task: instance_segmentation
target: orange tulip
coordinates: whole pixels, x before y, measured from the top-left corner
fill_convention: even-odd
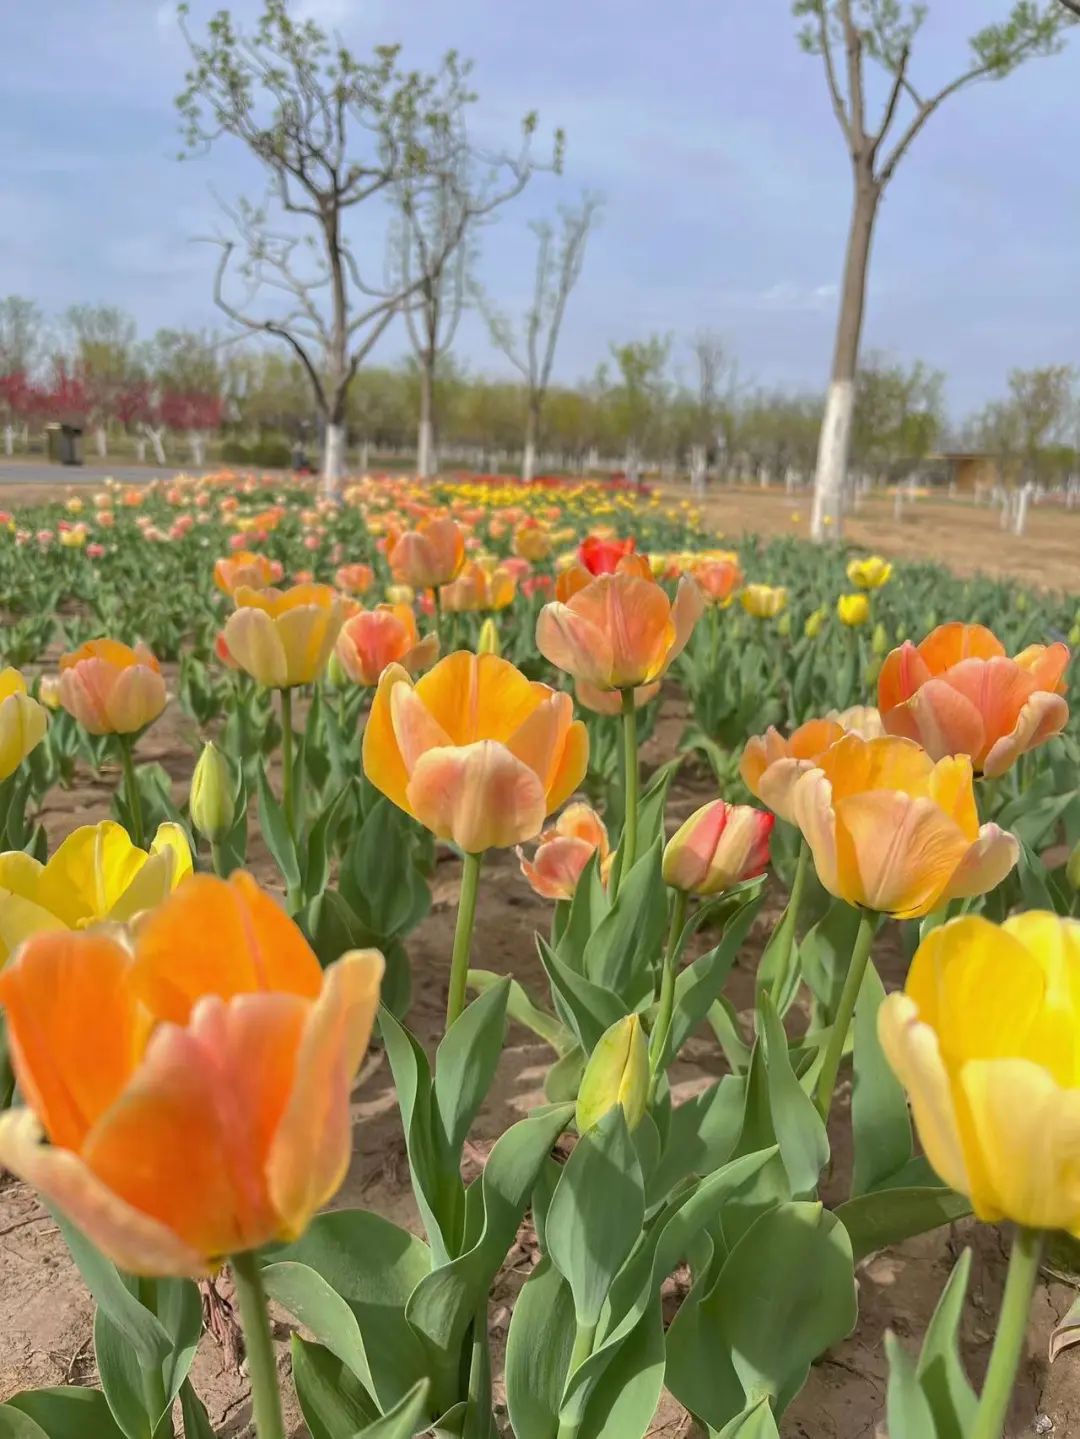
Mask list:
[[[133,648],[112,639],[100,639],[88,642],[60,659],[60,703],[86,730],[95,735],[136,733],[151,723],[162,713],[167,701],[165,683],[157,660],[145,645],[140,644]]]
[[[400,664],[411,674],[416,675],[429,668],[439,656],[439,637],[432,633],[420,640],[414,611],[410,605],[383,604],[371,610],[362,610],[346,621],[337,639],[336,655],[347,675],[354,683],[373,687],[389,664]]]
[[[363,563],[351,563],[339,567],[335,574],[335,584],[338,589],[348,594],[362,595],[368,591],[374,582],[374,572],[371,566]]]
[[[954,622],[940,626],[916,647],[909,642],[887,655],[879,677],[878,703],[887,732],[919,741],[935,759],[959,753],[970,756],[975,770],[991,778],[1003,774],[1022,754],[1060,733],[1068,719],[1068,707],[1060,689],[1070,653],[1064,643],[1030,647],[1013,659],[1007,657],[1001,642],[984,626]]]
[[[280,563],[256,552],[241,550],[231,556],[217,559],[214,568],[214,580],[219,589],[231,597],[241,585],[253,589],[262,589],[275,583],[281,578],[283,571]]]
[[[281,688],[311,683],[320,677],[333,650],[343,619],[343,603],[330,586],[306,583],[283,590],[238,588],[235,597],[237,607],[226,623],[220,640],[235,663],[263,686]]]
[[[516,844],[539,834],[546,816],[559,808],[585,777],[589,746],[584,724],[573,720],[571,696],[526,679],[512,664],[492,654],[474,655],[461,650],[446,657],[414,685],[405,669],[393,664],[383,672],[364,733],[363,760],[366,775],[381,792],[440,838],[451,839],[468,854]]]
[[[674,603],[652,578],[624,572],[601,575],[564,603],[556,601],[543,607],[537,620],[536,646],[551,663],[600,690],[623,690],[646,685],[660,678],[684,648],[705,604],[698,585],[688,577],[680,580]]]
[[[489,570],[477,561],[469,561],[455,580],[439,589],[439,601],[442,608],[449,612],[468,612],[503,609],[512,604],[516,593],[516,580],[507,569],[500,567]]]
[[[691,572],[710,602],[725,607],[729,605],[744,582],[743,571],[736,561],[728,560],[710,560],[693,566]]]
[[[458,524],[450,518],[429,517],[420,521],[416,529],[402,533],[388,550],[388,559],[395,581],[422,589],[446,585],[458,575],[465,560],[465,536]]]
[[[776,821],[773,815],[746,805],[732,805],[720,798],[699,808],[685,821],[668,842],[663,852],[662,871],[664,880],[672,888],[704,897],[720,894],[744,880],[762,874],[769,863],[771,835]]]
[[[794,822],[792,796],[796,784],[803,774],[813,768],[820,757],[830,746],[843,737],[845,729],[837,720],[816,718],[801,725],[786,739],[771,725],[763,735],[752,736],[746,743],[740,763],[740,774],[751,794],[784,820]]]
[[[552,828],[543,831],[532,861],[526,859],[521,849],[517,850],[521,871],[536,894],[543,898],[566,901],[573,898],[580,877],[595,852],[599,853],[602,880],[606,880],[612,861],[607,830],[600,816],[587,804],[579,802],[566,807]]]
[[[869,740],[851,732],[832,745],[798,781],[791,799],[794,816],[810,848],[820,881],[829,892],[849,903],[903,918],[921,917],[950,899],[980,895],[995,887],[1015,865],[1019,851],[1016,839],[993,824],[978,825],[970,758],[961,755],[935,761],[914,741],[890,736]]]
[[[344,1179],[351,1153],[350,1087],[368,1043],[384,961],[376,951],[351,952],[323,972],[299,930],[248,875],[236,874],[227,882],[203,874],[190,879],[148,919],[136,936],[134,953],[106,933],[46,933],[33,937],[0,974],[0,1002],[5,1010],[19,1090],[29,1107],[0,1116],[0,1162],[35,1187],[120,1267],[135,1274],[197,1276],[212,1272],[225,1256],[298,1235]]]

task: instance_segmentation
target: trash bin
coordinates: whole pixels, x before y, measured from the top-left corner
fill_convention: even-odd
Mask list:
[[[66,465],[81,465],[83,461],[83,431],[81,426],[59,422],[53,422],[46,425],[47,454],[51,462]]]

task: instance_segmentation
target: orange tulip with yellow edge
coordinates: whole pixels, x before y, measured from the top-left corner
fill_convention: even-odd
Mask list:
[[[786,739],[771,725],[763,735],[752,736],[746,743],[740,762],[740,774],[751,794],[784,820],[794,823],[792,796],[796,784],[803,774],[813,768],[820,756],[847,731],[838,717],[810,720],[800,726]]]
[[[536,894],[543,898],[559,901],[572,899],[581,875],[594,854],[598,854],[601,880],[606,881],[613,859],[606,827],[601,817],[587,803],[577,802],[566,807],[551,828],[544,830],[531,861],[527,859],[520,847],[517,852],[522,873]]]
[[[999,925],[975,915],[956,919],[931,931],[915,954],[903,992],[888,995],[878,1013],[878,1030],[887,1059],[909,1096],[921,1144],[932,1167],[946,1184],[970,1198],[976,1216],[989,1223],[1008,1219],[1028,1229],[1080,1232],[1080,1169],[1075,1162],[1080,1141],[1080,921],[1034,910],[1011,917]]]
[[[283,571],[280,563],[256,552],[241,550],[231,556],[218,559],[214,567],[214,582],[225,594],[232,596],[240,586],[255,589],[267,588],[281,579]]]
[[[439,588],[439,603],[443,610],[450,612],[469,612],[504,609],[513,603],[516,593],[516,580],[508,569],[501,567],[489,568],[477,561],[468,561],[455,580]]]
[[[355,683],[373,687],[389,664],[401,664],[411,675],[421,673],[434,663],[439,654],[439,637],[432,633],[420,639],[413,608],[406,604],[385,604],[370,610],[362,610],[345,621],[337,639],[335,653],[347,676]]]
[[[820,881],[827,891],[848,903],[902,918],[921,917],[953,898],[975,897],[993,889],[1014,867],[1020,850],[1015,838],[994,824],[979,825],[970,759],[963,755],[934,762],[915,742],[890,736],[869,740],[851,732],[833,744],[797,782],[791,800],[794,817],[810,849]]]
[[[0,993],[18,1086],[26,1106],[0,1115],[0,1162],[36,1189],[115,1263],[132,1274],[199,1277],[213,1272],[227,1256],[298,1236],[344,1180],[352,1152],[349,1090],[368,1043],[384,964],[377,951],[351,951],[324,971],[297,927],[248,875],[237,873],[227,882],[204,874],[190,879],[144,923],[131,949],[104,932],[39,934],[0,973]]]
[[[60,704],[90,733],[96,735],[137,733],[155,720],[165,708],[167,697],[165,683],[157,660],[145,645],[130,647],[118,641],[106,638],[87,642],[75,651],[61,656],[60,663]]]
[[[235,597],[237,608],[228,618],[221,639],[233,661],[264,687],[283,688],[312,683],[322,675],[336,642],[345,615],[341,598],[331,586],[305,582],[284,590],[238,588]]]
[[[581,783],[587,766],[588,742],[584,724],[574,720],[571,696],[530,680],[499,656],[459,651],[444,658],[415,684],[402,666],[391,665],[382,675],[363,736],[364,771],[374,786],[438,837],[453,840],[467,855],[518,844],[539,834],[548,815],[557,810]]]

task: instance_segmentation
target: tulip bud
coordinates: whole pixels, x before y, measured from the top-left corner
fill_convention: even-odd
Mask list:
[[[790,635],[791,629],[791,618],[790,613],[783,613],[777,623],[777,633],[782,637],[786,637]]]
[[[501,655],[501,645],[497,627],[493,618],[489,617],[483,621],[480,629],[477,650],[477,654],[492,654],[497,656]]]
[[[762,873],[769,861],[770,840],[776,816],[746,805],[732,805],[720,799],[702,806],[685,821],[665,847],[662,863],[663,880],[674,889],[703,896],[719,894],[744,880]]]
[[[827,617],[827,612],[823,607],[813,611],[807,618],[804,625],[804,633],[807,638],[816,638],[820,633]]]
[[[336,649],[329,658],[327,669],[327,678],[334,689],[341,690],[348,688],[351,683]]]
[[[883,657],[889,649],[888,633],[884,625],[879,622],[875,627],[872,635],[871,648],[874,655]]]
[[[1075,891],[1080,891],[1080,842],[1078,842],[1071,853],[1066,866],[1066,878],[1071,888]]]
[[[837,613],[839,618],[844,625],[850,627],[857,627],[866,623],[870,617],[870,605],[866,594],[861,591],[840,596],[837,601]]]
[[[189,807],[193,825],[202,837],[213,844],[224,839],[232,827],[235,819],[235,797],[232,773],[225,756],[209,741],[205,746],[193,773],[189,799]]]
[[[38,695],[39,700],[46,708],[56,711],[60,706],[60,675],[42,675],[39,680]]]
[[[1013,601],[1013,605],[1016,610],[1022,613],[1026,612],[1029,607],[1029,601],[1027,596],[1022,590],[1015,595]]]
[[[576,1112],[576,1122],[579,1133],[584,1134],[618,1103],[622,1105],[628,1129],[634,1131],[646,1113],[650,1072],[647,1041],[638,1015],[632,1014],[610,1026],[598,1041],[587,1064],[579,1089]]]

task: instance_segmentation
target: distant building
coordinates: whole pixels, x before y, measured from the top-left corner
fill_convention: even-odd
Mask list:
[[[1011,482],[1010,468],[999,454],[983,451],[952,451],[932,454],[926,458],[929,463],[944,467],[946,482],[954,485],[957,491],[971,493],[999,488]]]

